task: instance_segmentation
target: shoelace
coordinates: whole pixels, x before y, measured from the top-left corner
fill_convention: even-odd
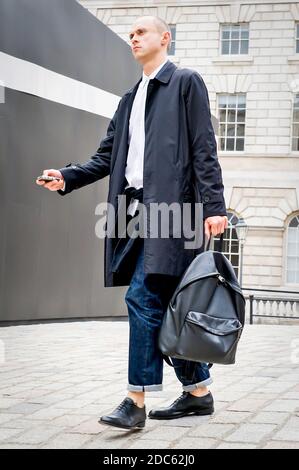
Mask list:
[[[127,402],[125,398],[117,407],[116,409],[119,411],[121,411],[127,404]]]
[[[180,400],[188,394],[188,393],[187,391],[183,391],[183,393],[174,401],[172,405],[176,405],[179,401],[182,401]]]

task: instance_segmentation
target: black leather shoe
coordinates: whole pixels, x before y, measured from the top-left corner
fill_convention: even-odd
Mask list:
[[[145,427],[146,414],[146,410],[145,406],[142,408],[138,407],[131,398],[127,397],[117,406],[117,408],[109,415],[102,416],[98,422],[102,424],[105,424],[125,429],[137,429]]]
[[[150,411],[148,416],[152,419],[172,419],[182,417],[189,415],[211,415],[214,411],[214,403],[212,395],[210,391],[208,394],[201,397],[197,397],[193,395],[188,392],[184,391],[181,396],[174,401],[169,407],[155,409]]]

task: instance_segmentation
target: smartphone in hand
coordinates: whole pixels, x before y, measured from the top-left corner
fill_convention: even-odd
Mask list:
[[[61,178],[52,176],[44,175],[40,175],[42,176],[38,176],[37,179],[39,181],[49,182],[52,181],[60,181]]]

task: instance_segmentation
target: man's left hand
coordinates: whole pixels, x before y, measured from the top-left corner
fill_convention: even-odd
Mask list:
[[[210,239],[210,235],[216,236],[216,235],[224,232],[224,231],[228,226],[228,220],[227,216],[213,216],[206,218],[204,223],[205,229],[205,236]]]

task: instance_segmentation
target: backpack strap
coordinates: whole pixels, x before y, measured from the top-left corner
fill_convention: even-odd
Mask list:
[[[168,356],[163,354],[163,358],[169,366],[174,368],[174,366],[172,362]]]
[[[215,251],[217,251],[222,252],[223,248],[223,239],[224,233],[223,231],[220,235],[219,240],[215,240]],[[208,251],[210,249],[210,245],[212,236],[211,234],[209,238],[208,239],[205,235],[205,247],[204,251]]]

